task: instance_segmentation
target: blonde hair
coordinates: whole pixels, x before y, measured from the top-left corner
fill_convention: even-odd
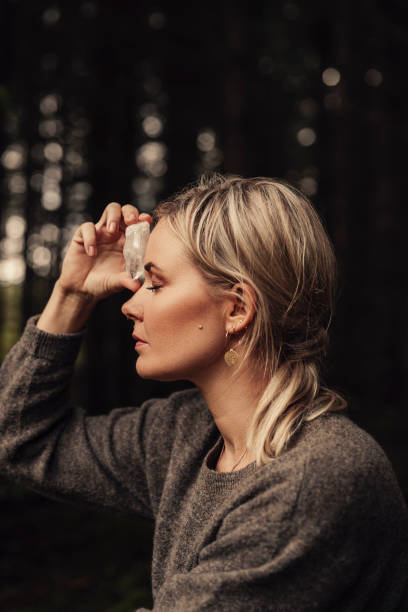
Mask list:
[[[184,246],[188,256],[218,296],[229,294],[235,283],[248,283],[256,294],[256,312],[248,328],[242,332],[243,356],[240,367],[250,359],[268,382],[254,412],[253,419],[247,433],[247,448],[252,450],[258,467],[268,463],[284,451],[303,422],[312,420],[326,412],[345,409],[347,403],[337,392],[321,384],[321,367],[328,345],[328,330],[333,312],[336,283],[336,262],[332,246],[319,217],[306,197],[298,190],[283,182],[264,177],[249,178],[213,174],[202,177],[167,201],[160,203],[153,213],[155,221],[165,218]]]

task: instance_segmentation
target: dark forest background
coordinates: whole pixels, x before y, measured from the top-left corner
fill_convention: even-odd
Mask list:
[[[27,318],[43,309],[74,228],[85,220],[97,220],[107,202],[133,203],[145,212],[205,171],[282,177],[308,194],[323,218],[338,255],[340,279],[337,311],[326,381],[343,393],[350,402],[352,417],[377,439],[391,460],[404,493],[408,498],[407,403],[408,396],[407,303],[407,206],[406,187],[408,132],[408,25],[401,0],[296,2],[291,0],[190,3],[118,0],[87,0],[67,2],[2,0],[0,7],[1,224],[0,229],[0,349],[2,357],[17,340]],[[129,612],[139,606],[151,607],[150,568],[152,526],[144,521],[109,516],[47,500],[3,479],[0,484],[1,514],[0,609],[30,611]],[[119,311],[127,292],[100,304],[91,321],[77,367],[72,399],[98,414],[115,406],[137,404],[149,397],[167,395],[185,383],[167,384],[140,380],[135,373],[135,355],[129,325]]]

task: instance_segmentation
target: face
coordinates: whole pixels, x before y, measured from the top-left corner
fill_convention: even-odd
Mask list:
[[[152,378],[157,380],[168,381],[185,379],[197,383],[205,376],[220,367],[225,350],[225,303],[215,298],[209,286],[194,266],[187,260],[182,244],[169,228],[165,219],[161,219],[150,235],[145,256],[145,265],[153,262],[146,274],[144,285],[122,307],[123,314],[134,322],[133,333],[146,342],[135,347],[139,355],[136,364],[137,373],[143,378]]]

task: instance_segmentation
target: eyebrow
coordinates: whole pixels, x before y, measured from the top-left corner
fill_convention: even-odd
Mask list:
[[[148,272],[150,272],[150,269],[153,267],[158,270],[162,272],[164,271],[158,266],[152,262],[148,262],[145,266],[144,264],[144,269]]]

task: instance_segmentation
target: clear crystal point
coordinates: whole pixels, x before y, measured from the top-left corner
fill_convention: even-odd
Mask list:
[[[150,225],[148,222],[144,221],[129,226],[126,228],[125,237],[125,242],[123,250],[123,254],[126,265],[126,269],[133,280],[140,279],[144,276],[144,256],[150,233]]]

